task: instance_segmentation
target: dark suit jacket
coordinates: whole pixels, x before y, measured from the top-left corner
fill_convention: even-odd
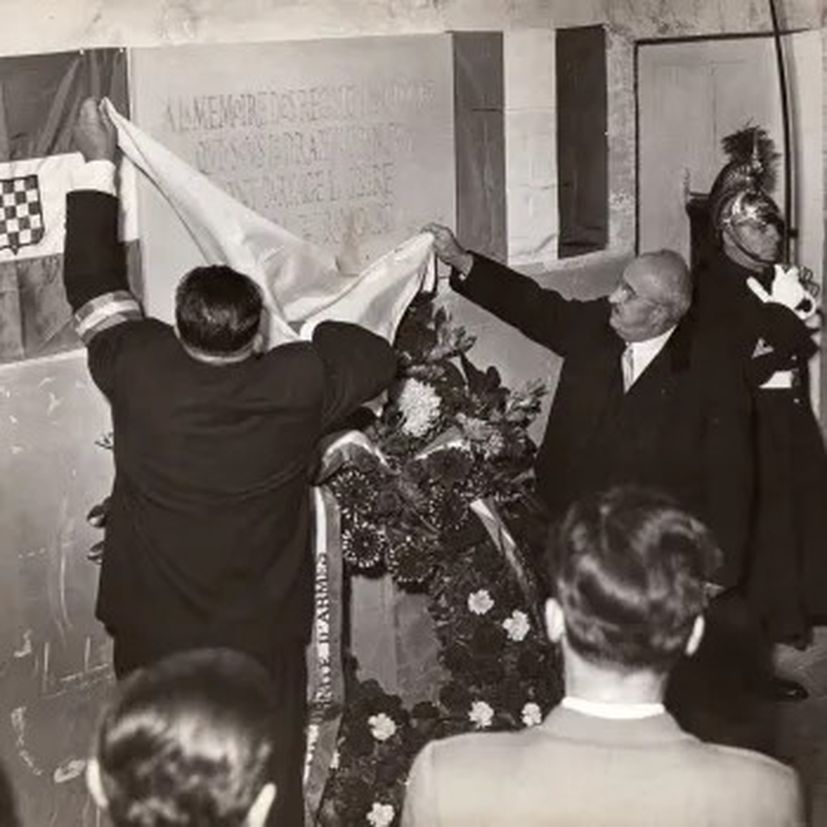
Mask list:
[[[693,313],[702,332],[726,337],[731,354],[740,362],[752,392],[754,419],[754,450],[757,484],[748,543],[750,563],[745,589],[770,639],[782,641],[805,637],[814,618],[827,615],[827,556],[824,551],[827,531],[827,461],[822,434],[809,402],[807,363],[817,350],[811,330],[793,312],[781,305],[761,302],[746,285],[750,277],[760,278],[768,288],[772,272],[757,274],[731,260],[719,249],[708,253],[694,275],[696,291]],[[801,381],[788,388],[761,388],[775,371],[792,371]]]
[[[459,292],[565,358],[544,437],[535,463],[538,491],[555,518],[580,496],[618,484],[641,484],[664,490],[710,525],[725,551],[725,565],[717,578],[723,585],[733,585],[740,575],[752,494],[750,438],[750,403],[744,380],[730,353],[710,336],[698,337],[689,318],[679,324],[664,347],[626,394],[622,391],[621,357],[625,344],[609,325],[610,308],[606,299],[572,302],[499,264],[477,254],[470,274],[462,283],[454,276],[452,283]]]
[[[91,376],[111,403],[114,434],[115,477],[107,523],[97,614],[112,632],[135,641],[150,660],[175,650],[197,646],[227,646],[249,652],[266,662],[281,643],[306,639],[311,628],[313,580],[309,546],[309,472],[319,437],[336,421],[376,394],[392,379],[397,361],[387,342],[354,325],[328,322],[317,327],[313,341],[282,345],[261,356],[219,367],[193,360],[181,346],[171,326],[152,319],[123,322],[97,333],[87,347]],[[123,255],[116,238],[117,199],[97,192],[77,191],[68,196],[65,271],[67,296],[76,311],[99,296],[127,288]]]
[[[777,370],[802,369],[818,350],[811,332],[795,313],[781,305],[763,302],[754,295],[747,285],[747,280],[753,276],[769,288],[772,277],[771,268],[760,274],[743,267],[730,259],[720,250],[714,250],[706,256],[702,265],[693,273],[695,292],[692,312],[701,328],[725,336],[729,346],[747,368],[751,386],[758,387]]]
[[[564,827],[698,827],[737,827],[799,827],[805,823],[801,797],[794,771],[769,758],[751,751],[705,743],[682,731],[668,714],[640,720],[604,720],[558,707],[538,726],[518,732],[464,735],[430,743],[416,759],[410,776],[402,822],[403,827],[502,827],[506,825]]]

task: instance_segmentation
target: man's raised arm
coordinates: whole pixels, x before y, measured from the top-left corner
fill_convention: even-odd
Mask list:
[[[123,323],[143,318],[140,305],[129,289],[124,247],[118,240],[119,211],[115,182],[116,130],[110,119],[94,99],[89,98],[82,103],[74,133],[74,140],[86,163],[75,173],[73,189],[67,196],[65,249],[63,270],[65,291],[72,310],[75,330],[89,349],[89,367],[94,380],[105,393],[111,390],[118,337],[115,333]]]
[[[397,368],[397,354],[384,339],[357,325],[345,322],[325,321],[318,325],[314,331],[312,341],[325,366],[325,398],[323,414],[323,426],[327,427],[347,416],[385,390],[394,378]]]
[[[96,334],[116,323],[141,316],[140,306],[129,290],[124,249],[118,238],[119,213],[115,184],[116,131],[114,126],[93,98],[83,101],[74,131],[75,144],[84,156],[85,164],[75,175],[74,188],[67,196],[67,210],[64,267],[64,281],[67,298],[74,313],[75,328],[85,343],[89,344]]]
[[[434,250],[440,260],[452,268],[450,283],[453,289],[470,300],[493,313],[504,322],[518,329],[528,337],[562,356],[593,340],[596,331],[606,330],[609,317],[609,304],[603,299],[588,301],[566,300],[556,290],[543,288],[532,279],[478,253],[472,253],[461,246],[449,228],[433,223],[422,228],[434,236]]]

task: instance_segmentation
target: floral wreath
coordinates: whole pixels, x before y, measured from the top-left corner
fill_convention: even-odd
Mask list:
[[[398,587],[425,593],[440,645],[438,658],[446,676],[435,702],[420,702],[408,710],[399,696],[385,692],[376,680],[359,680],[354,657],[345,662],[346,700],[338,743],[318,820],[323,826],[365,824],[382,827],[399,824],[407,776],[414,757],[429,740],[470,731],[518,729],[538,724],[562,695],[558,654],[544,634],[535,575],[511,536],[511,528],[519,535],[520,505],[530,492],[534,448],[526,429],[539,412],[545,388],[536,381],[515,392],[504,387],[496,369],[478,370],[467,356],[475,341],[427,297],[414,302],[401,324],[395,345],[402,367],[381,414],[363,430],[377,450],[361,454],[327,481],[340,506],[343,558],[351,571],[378,575],[388,572]]]

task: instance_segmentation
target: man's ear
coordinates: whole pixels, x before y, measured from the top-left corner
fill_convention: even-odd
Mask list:
[[[276,787],[273,782],[269,782],[263,786],[249,810],[245,820],[245,827],[263,827],[267,823],[267,819],[276,797]]]
[[[656,316],[658,326],[666,328],[670,326],[675,321],[673,317],[674,314],[672,309],[664,305],[659,304],[652,309],[652,313]]]
[[[263,354],[266,350],[266,339],[265,334],[258,330],[253,339],[253,354]]]
[[[696,653],[703,637],[705,630],[705,620],[703,615],[698,615],[694,622],[692,630],[685,646],[685,654],[690,657]]]
[[[555,598],[548,598],[545,604],[545,616],[546,630],[549,640],[553,643],[558,643],[561,641],[565,631],[565,623],[562,608],[559,603]]]
[[[104,810],[108,808],[108,801],[104,790],[99,762],[96,758],[91,758],[87,761],[86,768],[86,782],[89,791],[98,808]]]
[[[254,342],[254,353],[260,354],[266,352],[269,346],[271,313],[270,309],[265,304],[261,311],[257,333]]]

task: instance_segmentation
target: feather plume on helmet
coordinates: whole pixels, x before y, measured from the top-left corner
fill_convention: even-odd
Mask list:
[[[764,221],[783,226],[783,217],[779,208],[769,194],[776,184],[776,169],[780,154],[775,151],[774,143],[763,127],[748,125],[722,139],[723,150],[730,159],[717,175],[709,194],[709,215],[714,227],[720,231],[724,223],[742,218]]]
[[[722,147],[730,159],[716,177],[709,194],[708,205],[710,221],[717,233],[727,233],[740,248],[738,226],[745,222],[762,227],[772,225],[782,234],[784,227],[784,218],[779,208],[768,192],[775,187],[777,162],[780,156],[775,150],[773,141],[762,127],[748,125],[722,139]],[[751,256],[750,250],[742,251]]]

